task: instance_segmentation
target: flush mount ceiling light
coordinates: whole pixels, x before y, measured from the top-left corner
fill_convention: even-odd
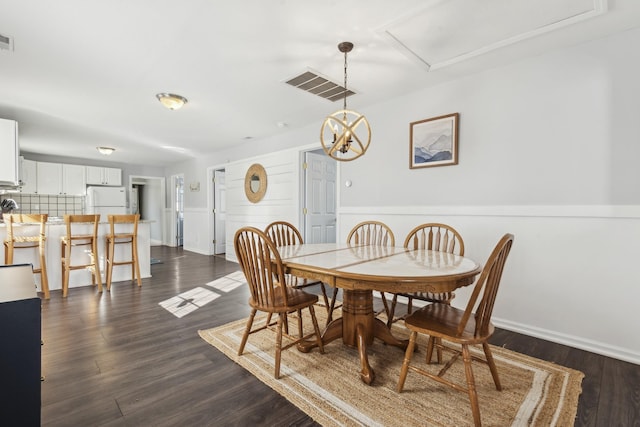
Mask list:
[[[323,123],[320,134],[322,147],[326,154],[338,161],[351,161],[363,155],[368,148],[371,140],[371,130],[366,117],[358,112],[347,110],[347,98],[348,94],[347,83],[347,53],[353,49],[353,44],[349,42],[343,42],[338,45],[339,51],[344,53],[344,88],[343,109],[335,112],[327,117]]]
[[[100,146],[95,148],[101,153],[99,154],[105,155],[107,156],[112,154],[115,150],[115,148],[109,147]]]
[[[184,97],[179,95],[168,93],[160,93],[156,95],[156,96],[161,103],[166,107],[172,110],[180,109],[180,108],[189,101]]]

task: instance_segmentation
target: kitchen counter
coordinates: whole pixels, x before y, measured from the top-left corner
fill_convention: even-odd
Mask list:
[[[47,224],[46,259],[49,287],[51,291],[61,289],[61,258],[60,237],[66,234],[66,226],[62,218],[50,218]],[[152,221],[140,220],[138,227],[138,254],[141,278],[150,278],[150,225]],[[100,221],[98,229],[98,253],[103,286],[106,284],[105,257],[106,255],[105,236],[109,231],[109,223]],[[69,288],[91,285],[91,274],[89,270],[74,270],[70,273]],[[14,263],[38,263],[37,249],[27,250],[14,250]],[[113,277],[112,282],[131,281],[131,273],[130,266],[115,266],[113,270]],[[116,245],[115,260],[129,259],[130,255],[130,245]],[[23,233],[14,226],[15,233],[34,235],[38,233],[39,224],[22,224],[18,227],[24,229]],[[86,257],[78,249],[72,251],[72,263],[83,263]],[[87,223],[85,231],[82,224],[78,224],[78,233],[92,233],[92,226]],[[0,223],[0,241],[4,241],[6,237],[6,227],[5,223]],[[0,245],[0,265],[4,265],[4,245]],[[40,275],[34,275],[38,291],[41,292]]]

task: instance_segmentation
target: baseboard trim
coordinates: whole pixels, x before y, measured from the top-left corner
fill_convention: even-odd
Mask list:
[[[607,345],[590,340],[586,340],[575,336],[564,334],[549,330],[530,326],[494,317],[491,319],[496,326],[511,331],[561,344],[617,359],[640,365],[640,354],[621,347]]]

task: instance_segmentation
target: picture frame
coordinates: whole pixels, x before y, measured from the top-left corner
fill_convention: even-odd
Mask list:
[[[459,113],[453,113],[436,117],[426,119],[410,123],[410,154],[409,165],[410,169],[430,167],[454,165],[458,164],[458,133]]]

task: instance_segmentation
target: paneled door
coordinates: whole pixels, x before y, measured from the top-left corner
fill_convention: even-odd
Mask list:
[[[224,254],[226,251],[226,236],[225,232],[226,216],[226,195],[225,174],[225,170],[215,170],[214,173],[214,254]]]
[[[304,218],[304,237],[305,243],[336,243],[336,161],[325,155],[311,152],[306,152],[305,157],[306,166],[304,175],[305,179],[305,195],[304,199],[306,211]]]

